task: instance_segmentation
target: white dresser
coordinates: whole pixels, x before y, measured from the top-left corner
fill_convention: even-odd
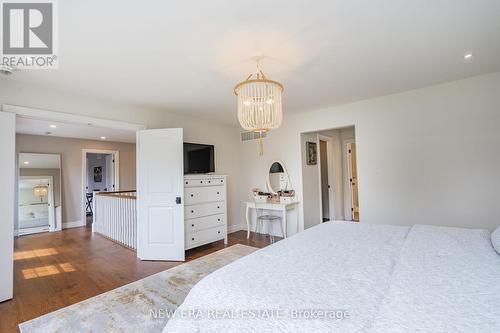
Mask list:
[[[226,187],[226,175],[184,175],[184,206],[185,212],[184,216],[185,222],[185,250],[223,239],[225,244],[227,244],[227,210]]]

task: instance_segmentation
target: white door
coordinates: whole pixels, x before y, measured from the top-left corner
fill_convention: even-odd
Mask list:
[[[145,130],[137,132],[137,233],[138,237],[137,256],[143,260],[167,260],[184,261],[185,257],[184,236],[183,173],[183,130],[177,129],[165,129]]]
[[[16,165],[15,158],[15,114],[4,112],[0,112],[0,184],[2,184],[2,191],[0,191],[0,210],[1,214],[0,229],[0,302],[13,298],[13,257],[14,221],[15,195],[16,191],[15,186],[16,173],[15,166]]]

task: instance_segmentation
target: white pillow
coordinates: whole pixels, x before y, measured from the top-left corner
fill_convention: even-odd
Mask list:
[[[491,241],[494,248],[499,255],[500,255],[500,227],[499,225],[491,235]]]

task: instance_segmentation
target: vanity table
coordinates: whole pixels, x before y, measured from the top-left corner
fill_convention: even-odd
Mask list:
[[[287,237],[287,213],[294,210],[298,211],[298,201],[295,200],[295,197],[287,197],[287,202],[281,201],[267,201],[262,202],[258,201],[249,201],[245,202],[246,208],[247,238],[248,239],[250,235],[250,213],[253,208],[257,213],[259,210],[268,211],[276,211],[281,213],[280,216],[282,230],[284,239]],[[283,193],[287,193],[292,190],[290,179],[283,162],[281,161],[272,161],[268,169],[266,169],[265,178],[267,190],[275,196]],[[253,232],[257,232],[257,222]],[[298,213],[297,214],[297,222],[298,220]]]
[[[282,222],[283,235],[285,239],[287,236],[287,212],[293,210],[297,210],[298,202],[284,203],[278,203],[280,202],[274,203],[260,203],[248,201],[246,204],[246,211],[247,235],[247,240],[250,236],[250,213],[251,209],[255,209],[256,211],[259,209],[265,210],[280,211],[282,215],[282,219],[281,224]]]

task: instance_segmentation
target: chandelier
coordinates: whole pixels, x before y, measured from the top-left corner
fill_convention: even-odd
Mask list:
[[[48,186],[40,184],[40,185],[35,186],[33,189],[33,194],[36,196],[40,197],[40,200],[43,201],[43,197],[44,197],[48,195]]]
[[[260,156],[263,156],[263,145],[262,140],[263,134],[273,129],[280,128],[282,121],[282,94],[284,89],[282,84],[276,81],[269,80],[260,68],[259,63],[259,59],[256,59],[257,69],[255,73],[249,75],[245,81],[239,83],[235,86],[234,91],[238,98],[238,119],[241,125],[245,130],[259,133],[260,143]]]

